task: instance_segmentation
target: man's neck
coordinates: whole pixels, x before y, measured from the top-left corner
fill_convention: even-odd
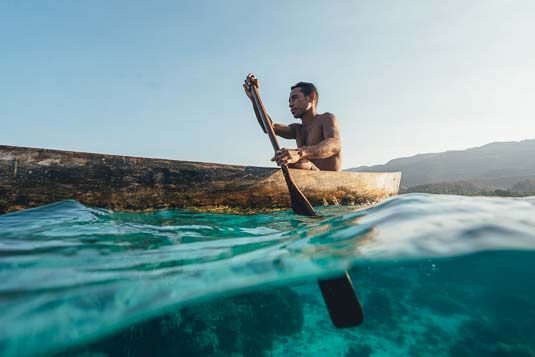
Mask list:
[[[311,108],[311,109],[306,111],[302,117],[301,115],[302,125],[305,126],[305,127],[311,125],[314,121],[317,114],[316,108]]]

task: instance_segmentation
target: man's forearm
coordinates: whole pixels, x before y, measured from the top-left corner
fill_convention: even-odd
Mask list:
[[[297,149],[302,159],[322,159],[330,157],[337,154],[341,151],[341,145],[339,139],[329,138],[316,145],[308,146],[302,146]]]
[[[256,117],[261,127],[265,134],[266,133],[267,133],[260,115],[259,109],[258,109],[254,100],[251,100],[255,114]],[[269,116],[268,115],[268,120],[270,120]]]

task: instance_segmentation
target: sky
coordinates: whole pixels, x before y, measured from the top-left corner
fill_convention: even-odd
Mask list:
[[[249,71],[259,77],[263,101],[273,121],[288,124],[296,121],[288,110],[289,87],[300,81],[314,82],[320,92],[318,111],[335,113],[340,125],[344,168],[385,163],[391,159],[423,153],[464,149],[498,141],[516,141],[535,137],[535,0],[484,0],[344,1],[302,0],[245,1],[231,0],[121,1],[117,0],[67,1],[35,1],[1,0],[0,5],[0,144],[242,165],[271,166],[273,150],[267,136],[262,133],[241,84]],[[281,147],[294,148],[296,143],[280,138]]]

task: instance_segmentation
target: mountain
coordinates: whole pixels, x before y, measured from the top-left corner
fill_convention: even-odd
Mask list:
[[[508,190],[513,188],[525,191],[530,190],[535,179],[535,139],[516,142],[495,142],[479,147],[462,150],[437,153],[420,154],[412,157],[394,159],[384,165],[368,166],[363,166],[346,170],[347,171],[373,172],[382,171],[402,171],[401,186],[405,188],[414,186],[435,184],[457,183],[449,188],[453,190],[462,186],[469,191],[476,188],[484,190]]]

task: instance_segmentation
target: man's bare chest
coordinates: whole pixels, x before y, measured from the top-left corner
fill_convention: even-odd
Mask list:
[[[304,128],[301,124],[298,128],[296,137],[298,146],[306,146],[315,145],[319,143],[324,140],[321,125],[315,124]]]

